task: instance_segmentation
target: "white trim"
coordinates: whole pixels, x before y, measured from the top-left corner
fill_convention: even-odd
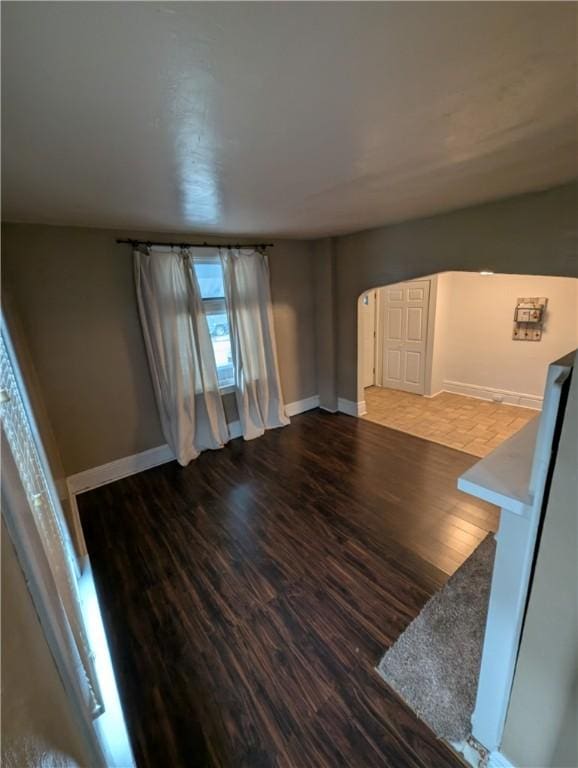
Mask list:
[[[348,415],[357,417],[365,415],[367,412],[366,404],[364,400],[359,401],[356,403],[344,398],[338,398],[337,410]]]
[[[68,500],[70,511],[71,522],[78,544],[79,550],[77,553],[80,560],[83,558],[88,556],[86,543],[84,536],[77,502],[75,492],[74,494],[68,485]]]
[[[299,414],[319,407],[320,403],[320,399],[319,395],[315,395],[308,398],[288,403],[285,407],[285,412],[288,417],[291,417]]]
[[[494,401],[496,396],[501,397],[501,402],[506,404],[513,405],[540,410],[542,409],[543,397],[524,393],[520,393],[508,390],[448,380],[444,380],[443,385],[443,391],[452,393],[465,395],[479,399]]]
[[[472,768],[479,768],[484,765],[488,755],[488,751],[471,736],[466,739],[456,742],[455,741],[449,742],[454,751],[458,753],[465,762]]]
[[[438,274],[434,274],[429,279],[430,285],[428,306],[427,310],[428,314],[427,321],[425,358],[424,389],[423,395],[426,397],[431,397],[433,367],[434,359],[435,332],[437,316]]]
[[[79,681],[80,670],[71,654],[70,637],[70,627],[64,618],[62,603],[40,540],[30,536],[30,526],[34,524],[31,517],[20,513],[29,504],[5,432],[2,428],[2,464],[3,480],[1,490],[2,514],[38,618],[46,642],[51,653],[83,742],[91,756],[90,768],[105,768],[106,762],[102,747],[87,709],[85,697]]]
[[[69,476],[67,482],[71,494],[77,494],[100,486],[174,460],[174,456],[169,447],[165,444],[134,455],[125,457],[85,471]]]
[[[491,753],[498,753],[501,745],[519,645],[537,534],[550,462],[563,385],[572,369],[567,357],[549,365],[545,391],[544,406],[540,419],[530,424],[465,473],[458,481],[458,487],[489,501],[488,493],[495,491],[501,499],[500,523],[496,537],[497,544],[475,706],[472,718],[472,736]],[[464,488],[463,479],[472,481],[469,488]],[[519,443],[525,439],[529,442],[526,448]]]
[[[81,531],[76,495],[174,460],[174,456],[168,445],[164,444],[160,446],[95,467],[69,476],[66,480],[72,519],[77,527]],[[317,395],[287,404],[285,410],[288,416],[294,416],[306,411],[319,407],[319,396]],[[242,436],[242,428],[239,420],[228,424],[230,438],[234,439]]]
[[[488,764],[488,768],[515,768],[514,764],[502,753],[498,751],[493,751],[495,752],[490,753]]]

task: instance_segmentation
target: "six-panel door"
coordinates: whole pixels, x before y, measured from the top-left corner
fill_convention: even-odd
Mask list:
[[[428,316],[430,281],[424,280],[407,282],[385,287],[382,291],[382,386],[422,394],[425,387],[425,366]]]

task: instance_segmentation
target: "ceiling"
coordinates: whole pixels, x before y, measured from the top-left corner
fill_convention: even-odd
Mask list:
[[[576,3],[453,3],[308,3],[2,2],[3,215],[6,220],[136,229],[309,237],[350,232],[555,185],[578,176],[576,89]]]

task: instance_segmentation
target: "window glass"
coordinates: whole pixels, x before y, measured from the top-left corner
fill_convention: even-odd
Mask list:
[[[234,378],[229,330],[229,324],[226,312],[216,312],[207,315],[209,330],[211,337],[218,375],[220,387],[231,386],[234,382]]]
[[[217,369],[219,388],[225,388],[234,384],[234,378],[228,317],[224,297],[224,293],[222,267],[220,262],[196,261],[194,266],[204,306]]]
[[[195,270],[197,277],[202,298],[207,299],[221,298],[224,297],[224,293],[222,269],[220,262],[215,262],[209,263],[205,262],[195,263]]]

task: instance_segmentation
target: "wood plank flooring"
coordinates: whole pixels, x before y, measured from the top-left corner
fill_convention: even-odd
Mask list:
[[[139,768],[215,766],[232,767],[334,768],[338,766],[412,768],[460,766],[460,761],[386,686],[374,670],[378,660],[437,589],[497,523],[497,509],[457,492],[455,479],[475,461],[475,457],[361,420],[314,411],[294,418],[290,426],[248,443],[235,439],[222,451],[206,452],[185,469],[173,462],[79,496],[79,507],[129,731]]]

